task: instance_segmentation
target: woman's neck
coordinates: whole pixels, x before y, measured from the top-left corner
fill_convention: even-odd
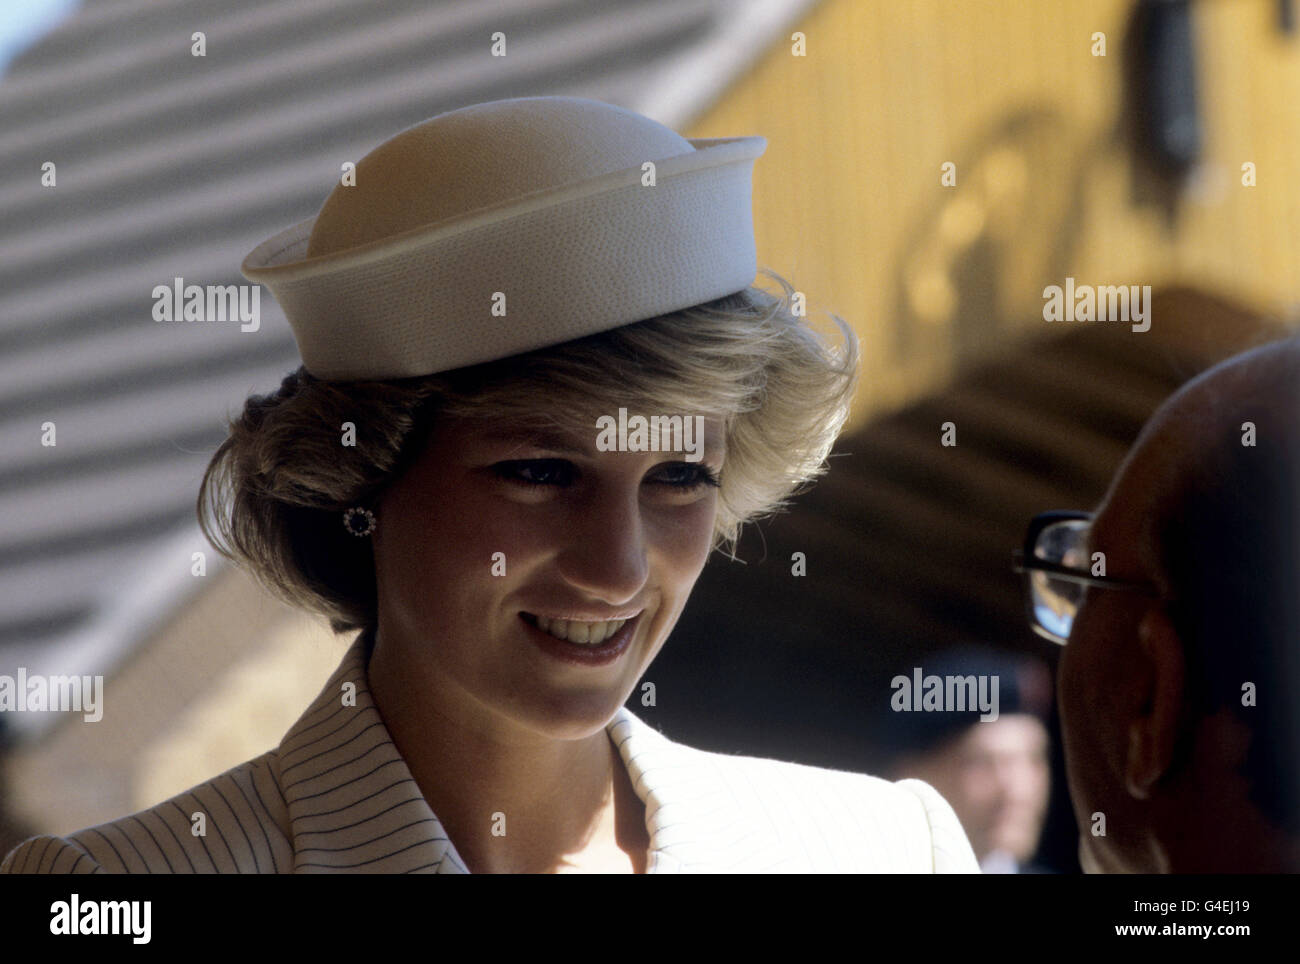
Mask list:
[[[624,853],[628,868],[643,873],[648,842],[642,802],[636,797],[617,750],[604,729],[579,740],[551,739],[498,714],[483,712],[463,719],[438,707],[460,708],[468,702],[436,697],[437,681],[420,679],[420,668],[397,665],[383,645],[373,648],[368,669],[370,693],[414,780],[469,870],[475,873],[553,872],[589,868],[609,870]]]

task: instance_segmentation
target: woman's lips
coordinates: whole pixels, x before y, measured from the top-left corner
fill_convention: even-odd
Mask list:
[[[615,620],[582,621],[557,619],[521,612],[520,617],[531,640],[545,652],[566,662],[581,665],[605,665],[614,661],[628,648],[639,624],[640,612],[630,618]],[[594,632],[602,638],[594,644],[589,641]]]
[[[535,620],[541,618],[557,620],[594,622],[636,618],[645,608],[618,611],[580,611],[576,610],[556,611],[521,612],[522,616]]]
[[[617,633],[631,617],[582,620],[567,618],[558,618],[525,613],[525,619],[542,630],[562,640],[577,644],[596,645]]]

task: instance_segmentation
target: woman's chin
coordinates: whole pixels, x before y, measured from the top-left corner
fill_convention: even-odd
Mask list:
[[[588,691],[583,693],[557,694],[549,699],[516,707],[512,715],[521,723],[536,732],[554,740],[576,741],[589,738],[603,730],[617,714],[627,696],[623,693],[597,692]]]

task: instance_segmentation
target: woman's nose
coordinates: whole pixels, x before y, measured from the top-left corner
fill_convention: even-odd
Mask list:
[[[637,493],[606,492],[587,502],[576,512],[563,536],[565,546],[558,558],[559,572],[567,582],[584,592],[611,605],[621,605],[635,599],[645,585],[648,575],[648,553],[640,502]]]

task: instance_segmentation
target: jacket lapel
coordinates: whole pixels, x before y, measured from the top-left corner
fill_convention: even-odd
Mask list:
[[[288,732],[280,745],[277,774],[289,815],[296,873],[469,873],[443,827],[423,797],[371,699],[366,672],[367,633],[360,634],[311,706]],[[622,707],[607,727],[645,809],[651,844],[647,872],[706,871],[730,865],[724,842],[762,841],[761,829],[744,825],[733,795],[702,754],[670,740]]]
[[[278,755],[279,781],[288,808],[296,873],[468,873],[439,820],[429,807],[392,740],[370,696],[366,671],[366,633],[360,635],[312,705],[286,734]]]
[[[758,852],[771,857],[773,840],[770,833],[747,817],[750,808],[739,806],[735,793],[704,752],[673,742],[623,707],[607,728],[630,774],[635,791],[645,805],[651,845],[647,873],[718,872],[737,869],[737,853]]]

